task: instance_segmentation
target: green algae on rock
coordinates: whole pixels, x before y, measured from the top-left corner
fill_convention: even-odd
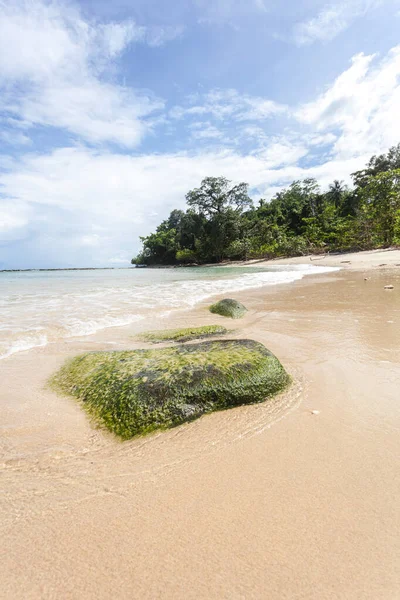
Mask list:
[[[196,418],[206,413],[248,403],[260,402],[280,391],[289,383],[290,379],[277,358],[260,343],[250,340],[224,340],[155,349],[125,351],[93,352],[78,356],[65,364],[50,381],[54,389],[75,396],[95,421],[125,439],[155,430],[168,428]]]
[[[208,307],[210,312],[235,319],[242,318],[247,311],[245,306],[239,302],[233,299],[224,299]]]
[[[156,343],[168,341],[183,342],[195,339],[199,339],[213,336],[226,334],[228,331],[225,327],[218,325],[207,325],[207,326],[187,328],[179,329],[163,330],[146,332],[140,335],[140,339],[151,342]]]

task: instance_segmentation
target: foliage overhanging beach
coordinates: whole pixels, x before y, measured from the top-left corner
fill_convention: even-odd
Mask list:
[[[131,263],[139,265],[163,265],[205,263],[217,263],[225,259],[236,260],[246,260],[250,258],[272,258],[303,255],[317,252],[366,250],[400,245],[400,144],[389,150],[387,154],[372,157],[364,169],[352,174],[353,188],[349,188],[336,179],[324,193],[315,179],[297,180],[269,201],[261,199],[255,208],[248,192],[248,186],[245,182],[233,185],[224,177],[206,177],[199,188],[191,191],[186,195],[188,210],[173,210],[168,218],[157,227],[156,232],[141,238],[143,250]]]

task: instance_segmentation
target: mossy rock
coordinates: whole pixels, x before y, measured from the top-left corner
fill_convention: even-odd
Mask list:
[[[150,342],[157,343],[168,341],[180,342],[184,342],[196,339],[201,339],[218,335],[222,335],[228,333],[228,331],[225,327],[218,325],[209,325],[207,326],[166,330],[154,331],[146,332],[140,335],[140,339]]]
[[[210,306],[209,310],[213,313],[219,314],[219,315],[236,319],[242,318],[247,311],[245,306],[239,302],[233,299],[224,299]]]
[[[223,340],[156,349],[126,351],[94,352],[78,356],[64,365],[51,381],[53,388],[76,397],[98,423],[125,439],[155,430],[168,428],[196,418],[206,413],[248,403],[260,402],[280,391],[289,383],[290,379],[278,359],[261,344],[251,340]]]

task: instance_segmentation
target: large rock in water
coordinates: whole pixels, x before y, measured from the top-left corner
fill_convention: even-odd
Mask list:
[[[236,300],[232,299],[224,299],[210,306],[209,310],[214,313],[227,317],[231,318],[236,319],[243,317],[247,310],[245,306]]]
[[[198,417],[205,413],[247,403],[260,402],[281,390],[289,383],[290,379],[278,359],[261,344],[251,340],[208,341],[208,342],[158,349],[88,353],[72,359],[53,377],[52,382],[54,388],[72,395],[81,400],[84,407],[99,423],[125,439],[157,429],[168,428]]]

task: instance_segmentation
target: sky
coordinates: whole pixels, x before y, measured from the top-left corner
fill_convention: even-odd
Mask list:
[[[272,198],[276,192],[295,180],[314,176],[324,190],[335,178],[350,183],[350,174],[365,164],[371,155],[380,153],[400,142],[400,0],[245,0],[86,0],[76,1],[0,0],[0,269],[76,267],[125,267],[140,248],[139,236],[147,235],[175,208],[185,208],[185,194],[207,176],[224,176],[234,182],[247,181],[253,200]]]

